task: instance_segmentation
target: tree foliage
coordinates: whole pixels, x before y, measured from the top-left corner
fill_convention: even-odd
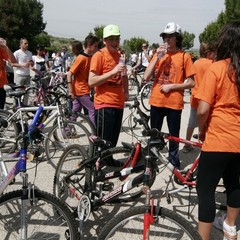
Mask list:
[[[238,0],[225,0],[225,12],[221,12],[218,16],[216,20],[216,21],[213,22],[208,24],[204,30],[200,35],[199,38],[200,42],[216,42],[218,38],[220,30],[227,22],[240,18],[240,1]]]
[[[19,47],[19,40],[24,37],[28,39],[30,43],[35,43],[35,36],[41,33],[45,29],[46,23],[44,23],[42,15],[43,11],[43,4],[36,0],[0,0],[0,20],[1,18],[0,27],[0,36],[6,39],[10,48],[14,50]]]
[[[181,34],[183,35],[183,39],[182,46],[184,50],[192,48],[194,46],[194,42],[195,36],[193,33],[190,33],[186,31],[185,31]]]
[[[142,49],[142,47],[141,47],[143,43],[145,43],[149,44],[149,42],[145,39],[141,37],[134,37],[132,38],[128,39],[130,40],[124,40],[123,47],[125,48],[127,47],[131,49],[131,51],[133,51],[140,52]]]
[[[99,39],[103,39],[103,30],[105,26],[106,25],[100,25],[95,27],[94,28],[94,35],[96,35]]]

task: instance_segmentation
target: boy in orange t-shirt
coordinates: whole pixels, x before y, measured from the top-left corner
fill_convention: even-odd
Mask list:
[[[111,142],[116,147],[122,123],[124,103],[128,98],[128,79],[126,73],[126,65],[119,63],[120,57],[119,49],[120,39],[120,31],[118,26],[114,25],[107,25],[103,31],[103,36],[105,47],[93,55],[91,63],[89,77],[89,81],[90,87],[95,87],[94,103],[95,111],[95,122],[98,136]]]
[[[193,77],[195,73],[191,56],[181,50],[182,40],[181,29],[179,25],[173,22],[167,24],[164,30],[160,35],[163,39],[164,43],[157,50],[157,52],[151,61],[144,74],[144,79],[148,80],[155,72],[155,78],[149,102],[151,106],[151,127],[161,130],[165,115],[167,118],[167,122],[170,134],[174,136],[179,137],[182,110],[184,105],[183,102],[183,95],[184,89],[188,89],[194,87],[194,81]],[[180,168],[179,153],[179,144],[173,141],[170,141],[169,146],[169,160],[175,167]]]
[[[95,126],[94,113],[94,107],[93,103],[90,99],[90,89],[88,81],[89,72],[91,59],[93,54],[98,50],[99,38],[92,35],[90,35],[85,38],[84,45],[84,52],[79,54],[75,59],[70,69],[67,74],[69,94],[73,100],[73,109],[72,107],[73,112],[76,112],[82,109],[82,105],[88,112],[89,117]]]

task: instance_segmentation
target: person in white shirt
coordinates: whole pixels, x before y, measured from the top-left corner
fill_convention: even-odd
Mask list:
[[[136,72],[144,72],[149,64],[150,60],[150,57],[148,51],[148,47],[147,43],[143,43],[142,46],[142,52],[139,53],[138,60],[137,64],[132,68],[132,73],[135,78],[136,76]]]
[[[20,41],[20,49],[14,52],[14,55],[17,61],[17,63],[13,63],[12,66],[17,68],[16,69],[14,79],[15,84],[23,86],[24,85],[29,85],[30,83],[30,67],[34,65],[33,64],[32,54],[28,49],[28,41],[26,38],[22,38]]]
[[[131,67],[134,67],[137,63],[138,56],[137,55],[135,52],[132,52],[130,56],[130,59]]]
[[[45,60],[45,56],[43,56],[44,47],[38,44],[36,48],[37,54],[32,57],[33,59],[34,64],[32,68],[32,69],[35,73],[35,77],[41,76],[43,74],[47,71],[49,70],[46,59]]]

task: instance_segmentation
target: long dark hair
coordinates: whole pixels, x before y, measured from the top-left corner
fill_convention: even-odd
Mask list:
[[[233,21],[232,21],[226,24],[222,29],[219,36],[217,46],[216,57],[216,61],[225,59],[230,58],[229,75],[231,78],[233,71],[235,72],[236,82],[238,88],[238,92],[240,96],[240,19],[234,21]]]

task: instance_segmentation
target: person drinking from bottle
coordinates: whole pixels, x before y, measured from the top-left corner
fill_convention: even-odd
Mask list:
[[[164,44],[161,44],[144,73],[144,79],[149,80],[154,73],[155,76],[152,91],[150,97],[149,103],[151,106],[150,114],[151,118],[151,127],[161,130],[164,118],[165,117],[167,118],[167,122],[169,133],[177,137],[179,137],[182,110],[184,106],[183,97],[184,89],[188,89],[194,87],[194,77],[195,71],[190,54],[186,53],[182,50],[182,42],[183,38],[181,34],[181,29],[179,25],[173,22],[169,22],[166,26],[164,30],[160,35],[162,37]],[[169,160],[175,167],[180,168],[179,153],[179,144],[173,141],[170,141],[169,146]]]
[[[128,100],[128,81],[125,64],[119,63],[120,57],[119,49],[120,41],[120,30],[118,26],[110,24],[103,29],[103,36],[105,47],[94,54],[91,61],[89,77],[89,86],[95,88],[94,102],[95,112],[95,120],[97,135],[106,140],[110,141],[116,147],[122,124],[124,102]]]

